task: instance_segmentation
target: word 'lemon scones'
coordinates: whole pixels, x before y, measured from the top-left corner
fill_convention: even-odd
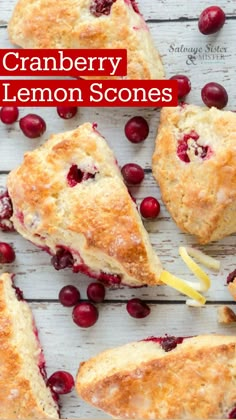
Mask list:
[[[46,378],[44,357],[38,339],[37,332],[31,311],[27,303],[23,300],[22,293],[12,284],[12,276],[7,273],[0,275],[0,380],[1,384],[0,399],[0,406],[1,418],[6,419],[27,419],[58,418],[58,406],[54,400],[50,390],[45,383]]]
[[[54,0],[19,0],[15,8],[8,27],[9,36],[13,43],[24,48],[45,48],[82,49],[86,48],[99,49],[105,48],[114,50],[120,48],[127,48],[128,60],[127,79],[162,79],[164,75],[163,65],[148,28],[139,10],[135,0],[66,0],[62,1]]]
[[[236,389],[235,385],[236,365],[236,337],[211,335],[186,338],[165,337],[161,338],[151,338],[146,341],[136,342],[117,348],[106,351],[80,365],[76,382],[76,388],[79,395],[87,402],[117,418],[139,419],[197,419],[236,418]]]
[[[13,206],[13,223],[17,231],[29,240],[53,255],[52,262],[56,269],[72,267],[74,272],[82,272],[100,280],[107,284],[116,285],[122,283],[130,286],[155,285],[160,282],[161,264],[150,244],[147,232],[144,228],[136,206],[132,199],[124,182],[114,156],[104,139],[92,124],[86,123],[75,130],[52,136],[44,145],[34,151],[27,153],[21,166],[11,172],[8,178],[8,187]]]
[[[236,114],[232,112],[219,110],[215,108],[210,109],[191,105],[184,104],[174,108],[164,108],[161,112],[161,120],[156,141],[156,146],[153,158],[153,173],[160,186],[163,200],[172,217],[180,229],[196,236],[199,242],[204,244],[219,239],[236,232]]]

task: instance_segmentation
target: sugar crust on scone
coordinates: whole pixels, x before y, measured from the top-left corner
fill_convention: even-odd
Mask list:
[[[81,363],[76,380],[76,388],[79,395],[87,402],[117,418],[144,419],[205,419],[228,418],[230,412],[235,408],[236,394],[235,380],[236,370],[236,337],[211,335],[188,338],[171,351],[165,352],[158,343],[150,341],[136,342],[117,348],[108,350],[85,362]]]
[[[130,286],[155,285],[160,283],[161,264],[150,243],[148,235],[142,223],[140,216],[124,182],[113,153],[104,139],[90,123],[85,123],[76,130],[54,135],[39,148],[25,155],[23,164],[9,174],[7,183],[9,192],[13,205],[13,221],[15,229],[26,238],[37,245],[47,250],[52,254],[56,253],[59,247],[69,249],[75,260],[74,267],[84,263],[95,273],[103,272],[120,276],[122,283]],[[86,180],[72,187],[68,185],[68,174],[72,165],[76,165],[85,172],[94,172],[94,177]]]
[[[12,285],[12,275],[5,273],[0,275],[0,382],[0,414],[2,419],[27,419],[58,418],[58,407],[52,397],[51,391],[46,385],[40,371],[40,365],[44,366],[44,358],[36,334],[36,329],[31,311],[28,305],[25,301],[17,299],[15,291]]]
[[[105,48],[112,49],[126,48],[128,53],[128,66],[127,79],[164,79],[164,72],[162,62],[159,54],[155,47],[154,43],[149,30],[142,16],[135,11],[130,0],[117,0],[112,4],[110,14],[97,17],[92,15],[90,11],[92,0],[66,0],[62,1],[54,0],[18,0],[8,27],[8,31],[10,39],[13,43],[24,48],[45,48],[82,49],[86,48],[99,49]],[[99,77],[107,79],[110,77]]]
[[[163,108],[161,112],[161,119],[156,141],[156,145],[153,157],[153,174],[159,184],[163,200],[172,217],[180,229],[196,236],[199,242],[203,244],[220,239],[236,231],[236,114],[232,112],[219,110],[215,108],[207,108],[184,104],[175,108]],[[205,150],[205,155],[202,159],[194,147],[189,157],[190,162],[184,162],[177,155],[177,148],[183,136],[192,132],[199,134],[197,142],[200,152]]]

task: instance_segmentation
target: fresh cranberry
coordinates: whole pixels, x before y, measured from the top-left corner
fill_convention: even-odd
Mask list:
[[[147,219],[154,219],[159,215],[160,211],[160,205],[157,199],[153,197],[147,197],[143,199],[140,205],[140,212],[142,216],[143,217]]]
[[[65,394],[70,393],[73,388],[75,383],[74,382],[73,376],[69,373],[65,371],[57,371],[50,376],[47,382],[47,386],[48,386],[57,394]]]
[[[89,303],[83,302],[76,305],[73,310],[72,315],[73,321],[79,326],[84,328],[88,328],[94,325],[98,319],[98,311],[96,307],[91,303]]]
[[[57,108],[57,112],[60,118],[65,119],[70,119],[74,117],[77,113],[78,109],[77,107],[66,107],[60,106],[58,107]]]
[[[236,406],[229,414],[228,418],[231,419],[236,419]]]
[[[170,80],[177,80],[178,84],[178,98],[182,98],[188,94],[191,90],[191,84],[190,80],[187,76],[183,75],[175,75],[170,78]]]
[[[15,259],[15,253],[12,247],[8,244],[4,242],[0,242],[0,263],[3,264],[8,263],[12,263]]]
[[[103,302],[105,297],[105,288],[103,284],[94,282],[89,285],[87,289],[87,293],[88,299],[90,299],[92,302],[99,303]]]
[[[113,4],[116,0],[93,0],[90,7],[90,11],[94,16],[99,17],[103,15],[109,15],[110,13],[111,8]]]
[[[144,171],[142,167],[137,164],[133,163],[130,163],[126,164],[122,167],[121,172],[126,183],[133,185],[135,185],[139,184],[143,181],[144,177]]]
[[[70,268],[73,267],[74,260],[72,254],[67,250],[63,248],[60,248],[53,257],[52,256],[51,262],[55,269],[58,270],[64,269],[68,267]]]
[[[220,7],[216,6],[211,6],[207,8],[201,13],[201,14],[199,18],[198,25],[199,29],[202,34],[207,35],[215,33],[219,31],[223,26],[225,22],[226,17],[224,12]]]
[[[17,119],[19,115],[19,111],[17,107],[10,107],[5,106],[7,107],[2,107],[0,110],[0,120],[5,124],[12,124],[17,121]]]
[[[145,302],[138,298],[134,298],[130,300],[127,303],[126,307],[127,311],[131,317],[138,318],[143,318],[147,317],[150,313],[150,308]]]
[[[12,203],[7,190],[5,187],[0,187],[0,229],[3,231],[13,231],[14,229],[13,223],[11,222],[10,218],[12,217],[13,213]]]
[[[59,293],[59,300],[62,305],[68,307],[74,306],[75,304],[79,302],[80,298],[80,293],[78,289],[75,286],[71,285],[67,285],[62,288]]]
[[[202,99],[206,106],[211,107],[215,107],[219,109],[223,108],[227,105],[228,101],[228,95],[226,90],[223,86],[219,84],[214,82],[210,82],[203,87],[201,91],[201,95]]]
[[[26,137],[34,139],[35,138],[42,136],[46,130],[46,124],[44,120],[39,116],[35,114],[29,114],[20,119],[19,124],[22,131]]]
[[[79,169],[77,165],[72,165],[67,175],[68,186],[73,187],[79,183],[80,183],[89,179],[93,179],[95,176],[97,172],[94,173],[84,172]]]
[[[232,282],[233,282],[236,277],[236,268],[234,271],[230,273],[227,277],[227,284],[231,283]]]
[[[143,141],[148,137],[149,131],[149,127],[147,122],[143,117],[139,116],[131,118],[126,124],[125,127],[125,134],[128,140],[133,143],[138,143]]]

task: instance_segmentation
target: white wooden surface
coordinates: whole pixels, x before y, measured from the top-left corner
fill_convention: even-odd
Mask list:
[[[212,286],[207,295],[208,303],[204,308],[196,309],[186,307],[184,297],[167,287],[131,289],[108,290],[105,303],[99,305],[99,319],[96,325],[89,329],[79,329],[71,320],[71,309],[61,307],[57,300],[59,290],[66,284],[74,284],[79,287],[83,299],[86,299],[86,287],[91,281],[82,275],[72,273],[68,270],[57,272],[51,267],[48,255],[39,250],[14,233],[0,233],[0,239],[12,243],[16,251],[17,259],[10,267],[0,267],[0,271],[7,269],[16,274],[16,282],[23,290],[32,307],[39,330],[46,357],[49,375],[56,370],[65,369],[75,375],[80,362],[106,348],[123,344],[131,340],[137,340],[150,335],[162,335],[166,333],[177,335],[186,335],[206,333],[236,334],[235,326],[228,327],[220,326],[217,322],[216,311],[218,306],[225,303],[236,309],[225,285],[226,275],[236,267],[235,249],[236,241],[236,234],[213,244],[200,248],[221,261],[221,269],[219,273],[211,273]],[[140,0],[140,9],[148,22],[157,46],[161,53],[165,65],[167,76],[179,73],[187,74],[192,80],[192,91],[187,101],[201,105],[200,89],[206,82],[215,81],[223,84],[229,92],[228,109],[236,109],[235,73],[236,57],[236,5],[234,0],[221,0],[218,4],[226,11],[228,18],[223,30],[215,36],[206,37],[200,34],[197,27],[197,19],[201,11],[216,2],[212,0],[202,0],[190,2],[189,0]],[[144,196],[151,195],[160,198],[159,190],[151,175],[150,164],[159,117],[159,111],[152,109],[98,109],[81,108],[76,118],[66,122],[59,119],[54,108],[28,109],[21,108],[20,115],[35,111],[45,118],[48,128],[43,138],[39,140],[31,140],[24,137],[19,130],[17,123],[9,128],[0,123],[0,185],[5,183],[7,174],[13,168],[20,163],[25,151],[36,147],[52,133],[74,128],[85,121],[97,121],[100,130],[114,150],[121,165],[128,162],[137,162],[146,169],[145,179],[141,187],[133,188],[133,193],[139,202]],[[193,279],[178,255],[178,246],[189,244],[197,246],[193,238],[180,232],[171,219],[162,205],[160,217],[154,222],[145,222],[152,243],[160,257],[165,268],[179,276],[188,279]],[[74,392],[61,398],[62,408],[62,417],[76,418],[105,417],[105,415],[83,403]],[[150,123],[150,135],[143,144],[133,145],[126,140],[123,129],[126,121],[133,115],[143,115]],[[152,310],[150,316],[143,320],[136,320],[129,317],[125,309],[126,301],[133,296],[142,298],[150,302]],[[16,0],[0,0],[0,48],[10,48],[6,27]],[[193,52],[190,48],[221,49],[220,53],[205,53]],[[189,55],[195,55],[194,63],[189,59]]]

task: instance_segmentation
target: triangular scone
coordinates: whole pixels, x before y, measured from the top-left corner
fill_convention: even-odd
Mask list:
[[[236,365],[236,337],[207,335],[183,339],[174,337],[154,338],[150,341],[135,342],[124,346],[106,351],[86,362],[81,363],[76,382],[76,388],[79,395],[87,402],[117,418],[124,419],[210,419],[236,418],[236,389],[235,385]]]
[[[27,153],[21,166],[9,174],[8,183],[9,194],[13,204],[13,222],[17,231],[29,240],[54,255],[58,254],[53,260],[55,268],[62,268],[72,265],[75,272],[83,272],[108,284],[117,284],[122,283],[131,286],[154,285],[160,282],[161,264],[150,244],[147,232],[144,228],[135,204],[132,199],[124,183],[114,155],[103,138],[92,124],[86,122],[76,130],[54,135],[42,146],[34,151]]]
[[[161,112],[161,120],[156,141],[156,146],[153,158],[153,173],[160,186],[163,200],[176,223],[180,229],[196,236],[199,242],[204,244],[219,239],[236,232],[236,112],[224,111],[213,108],[207,108],[184,104],[175,108],[164,108]]]
[[[22,299],[22,295],[19,289],[14,288],[12,281],[12,275],[5,273],[0,276],[0,380],[1,384],[0,397],[0,413],[1,419],[31,419],[58,418],[58,407],[52,396],[50,389],[45,385],[45,363],[43,354],[38,339],[37,332],[31,311],[27,303]]]
[[[82,49],[86,48],[99,49],[105,48],[112,49],[127,48],[128,58],[128,64],[127,79],[163,79],[164,73],[162,62],[148,28],[139,10],[135,0],[29,0],[18,0],[8,27],[9,37],[13,43],[24,48],[45,48]],[[105,79],[110,77],[100,77]]]

